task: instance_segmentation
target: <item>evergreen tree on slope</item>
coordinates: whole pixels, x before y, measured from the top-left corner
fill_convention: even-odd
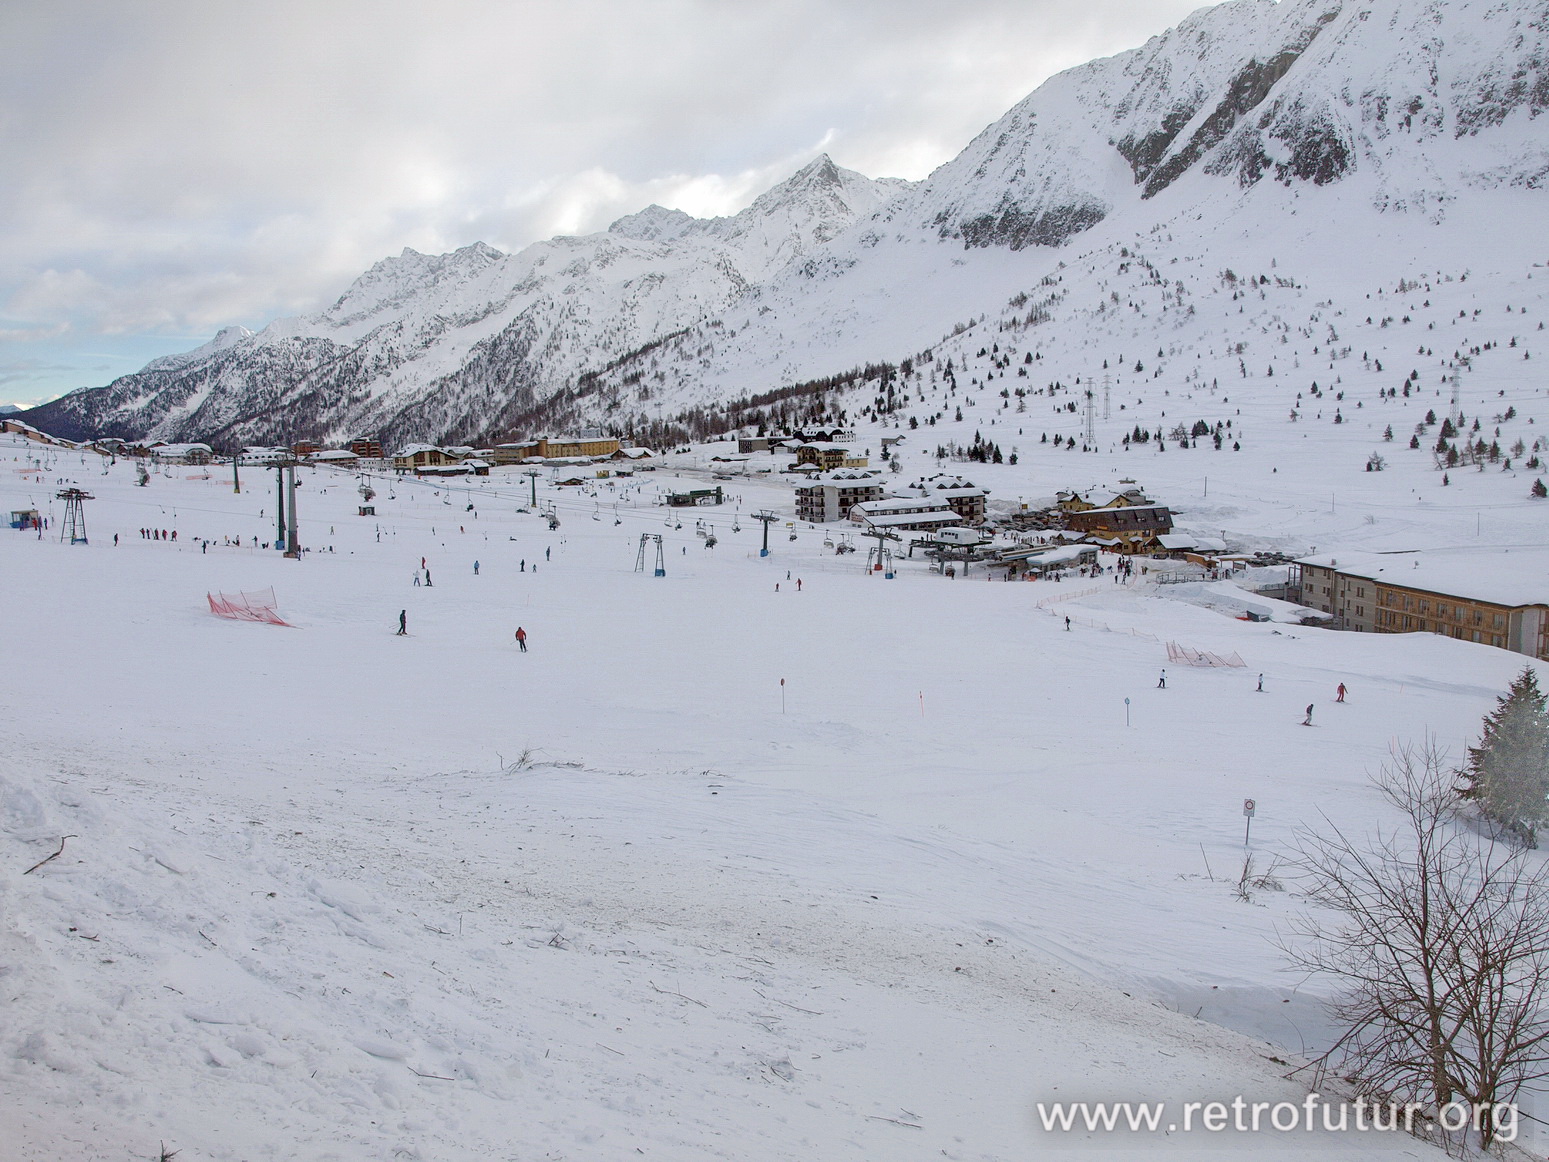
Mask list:
[[[1463,796],[1478,802],[1482,814],[1531,846],[1536,846],[1536,831],[1549,817],[1549,707],[1532,668],[1528,667],[1513,682],[1507,694],[1498,698],[1497,709],[1485,718],[1479,746],[1469,748]]]

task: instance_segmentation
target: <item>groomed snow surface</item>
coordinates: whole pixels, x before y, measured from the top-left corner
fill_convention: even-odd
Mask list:
[[[0,446],[0,510],[38,506],[55,521],[44,537],[0,528],[6,614],[0,675],[0,1156],[20,1162],[153,1158],[164,1145],[193,1160],[1029,1159],[1067,1148],[1108,1157],[1433,1156],[1400,1134],[1045,1133],[1034,1103],[1053,1100],[1301,1101],[1309,1081],[1291,1068],[1327,1040],[1319,990],[1282,971],[1273,936],[1301,906],[1294,887],[1238,901],[1245,796],[1258,800],[1251,850],[1266,870],[1297,827],[1327,818],[1360,832],[1387,818],[1366,779],[1394,745],[1434,737],[1457,754],[1525,659],[1470,643],[1238,622],[1140,583],[950,581],[906,560],[890,582],[822,546],[823,534],[774,526],[766,559],[750,510],[791,504],[788,484],[735,480],[725,507],[668,513],[656,494],[705,478],[659,471],[582,490],[539,484],[562,526],[526,512],[526,478],[378,484],[377,517],[361,517],[352,474],[302,471],[302,562],[251,545],[273,537],[273,473],[247,469],[237,496],[224,469],[168,468],[137,488],[131,464],[47,451]],[[273,586],[288,628],[213,618],[205,595]],[[89,545],[60,544],[61,481],[88,488]],[[1168,666],[1167,641],[1247,660],[1242,670]],[[641,533],[663,536],[667,577],[633,570]],[[1255,521],[1279,509],[1211,482]],[[142,540],[141,526],[178,530],[178,542]],[[1023,470],[1031,494],[1064,485]],[[434,584],[412,584],[423,556]]]

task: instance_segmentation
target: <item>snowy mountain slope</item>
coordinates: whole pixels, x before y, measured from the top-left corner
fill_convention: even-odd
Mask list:
[[[1027,98],[930,178],[917,195],[917,219],[971,245],[1059,245],[1109,214],[1159,194],[1187,173],[1203,170],[1249,187],[1263,180],[1326,185],[1365,168],[1381,175],[1376,204],[1399,206],[1445,202],[1459,186],[1538,185],[1549,155],[1534,120],[1549,103],[1545,48],[1549,11],[1543,3],[1503,4],[1457,1],[1369,6],[1326,0],[1236,0],[1198,13],[1140,49],[1063,73]]]
[[[1293,286],[1304,324],[1322,302],[1357,316],[1367,292],[1429,270],[1515,278],[1548,242],[1540,186],[1549,154],[1539,118],[1549,78],[1544,66],[1549,10],[1542,5],[1392,4],[1381,9],[1246,0],[1202,11],[1141,49],[1069,71],[1043,85],[904,200],[853,226],[821,261],[785,270],[719,321],[736,348],[704,361],[703,348],[717,337],[694,328],[675,345],[691,355],[669,364],[658,351],[619,370],[679,387],[698,408],[870,363],[900,363],[983,315],[1006,326],[1030,316],[1038,326],[1025,337],[1066,383],[1083,373],[1084,352],[1128,346],[1195,348],[1190,364],[1212,361],[1202,321],[1191,318],[1227,270],[1295,265],[1277,276]],[[1094,312],[1073,286],[1079,264],[1119,267],[1123,250],[1139,248],[1164,273],[1174,313]],[[671,417],[670,401],[655,390],[638,423]],[[1126,292],[1093,276],[1094,297]],[[926,239],[939,236],[964,248],[930,248]],[[1234,327],[1229,305],[1214,326]],[[1062,290],[1039,289],[1045,278],[1059,278]],[[1369,340],[1384,349],[1391,333]]]
[[[277,321],[253,336],[229,330],[197,351],[156,361],[100,391],[76,394],[48,407],[47,421],[61,431],[162,435],[196,430],[215,440],[378,431],[391,440],[423,432],[443,437],[472,436],[573,378],[603,351],[624,352],[722,309],[771,270],[821,245],[847,223],[908,186],[897,181],[874,181],[836,167],[825,155],[733,217],[702,222],[665,215],[672,229],[651,229],[652,211],[621,220],[612,230],[583,238],[560,237],[508,256],[480,243],[437,258],[409,251],[378,263],[320,315]]]
[[[1470,250],[1500,254],[1537,233],[1549,153],[1538,116],[1549,103],[1549,6],[1541,0],[1396,0],[1377,6],[1325,0],[1237,0],[1202,11],[1142,47],[1053,77],[921,184],[869,181],[821,158],[732,218],[703,221],[656,206],[622,219],[601,235],[550,240],[508,257],[478,245],[435,259],[410,254],[380,263],[321,316],[277,322],[249,340],[211,346],[33,411],[30,421],[69,436],[97,430],[168,438],[259,439],[380,432],[387,437],[475,440],[582,422],[662,440],[689,410],[703,423],[726,401],[913,355],[982,316],[1009,318],[1008,302],[1026,296],[1051,359],[1079,326],[1096,347],[1113,346],[1137,330],[1129,314],[1088,312],[1071,293],[1039,293],[1039,284],[1082,255],[1104,247],[1114,258],[1136,238],[1177,240],[1146,246],[1147,259],[1192,306],[1223,270],[1257,266],[1265,239],[1277,258],[1316,265],[1297,275],[1311,299],[1354,314],[1373,270],[1340,268],[1348,254],[1375,255],[1386,276],[1435,251],[1459,274]],[[1142,342],[1151,350],[1198,341],[1171,318]],[[1158,316],[1139,319],[1139,332],[1162,324]]]

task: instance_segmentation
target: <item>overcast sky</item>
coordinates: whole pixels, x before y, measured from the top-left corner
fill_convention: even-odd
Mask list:
[[[425,0],[0,0],[0,400],[27,405],[137,369],[152,357],[193,347],[233,322],[251,327],[328,304],[370,264],[405,247],[439,253],[480,239],[508,251],[557,233],[591,232],[654,201],[698,215],[732,213],[821,152],[870,176],[923,177],[1053,72],[1137,45],[1200,5],[1193,0]]]

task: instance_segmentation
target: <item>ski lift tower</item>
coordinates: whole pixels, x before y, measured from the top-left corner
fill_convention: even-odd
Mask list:
[[[1090,385],[1085,392],[1084,423],[1084,442],[1095,447],[1095,394]]]
[[[665,577],[663,539],[660,534],[642,533],[640,537],[635,568],[635,572],[644,572],[646,568],[647,549],[648,543],[654,542],[655,548],[655,556],[654,577]]]
[[[536,491],[536,481],[542,473],[536,469],[528,469],[524,474],[529,478],[531,490],[531,507],[535,510],[538,506]]]
[[[300,560],[300,553],[296,507],[296,489],[295,470],[297,462],[294,458],[276,462],[273,466],[276,471],[277,501],[277,524],[276,547],[282,547],[286,557]]]
[[[296,460],[290,460],[286,467],[288,510],[287,546],[285,555],[290,558],[299,560],[301,555],[299,543],[296,497]]]
[[[769,553],[768,541],[770,524],[779,519],[777,515],[766,509],[750,514],[752,519],[762,522],[763,528],[762,546],[760,552],[760,557],[767,557]]]
[[[861,535],[868,537],[875,538],[877,542],[876,546],[868,551],[866,571],[869,576],[872,572],[882,572],[885,579],[894,579],[895,573],[894,555],[887,542],[897,542],[902,541],[898,534],[885,529],[869,529]]]
[[[72,486],[62,490],[56,494],[56,498],[65,501],[64,523],[61,534],[62,542],[67,538],[70,544],[88,544],[84,519],[83,500],[95,499],[92,495]]]

